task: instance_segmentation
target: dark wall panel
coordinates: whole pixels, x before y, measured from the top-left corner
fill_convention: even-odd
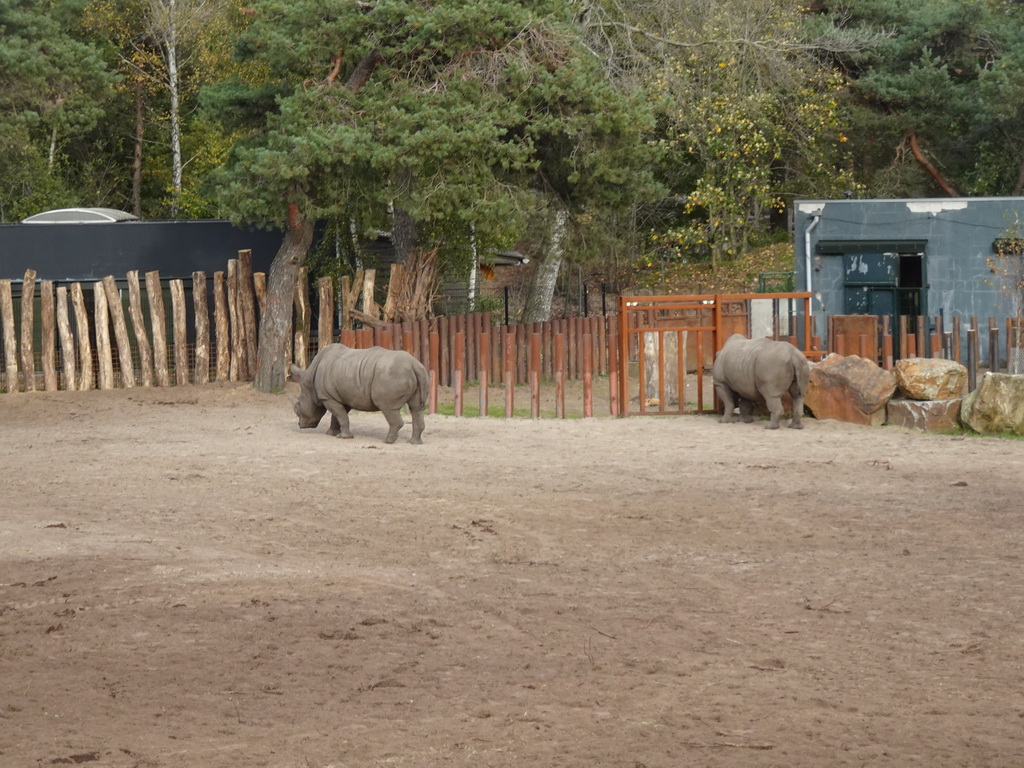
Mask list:
[[[129,270],[138,270],[142,277],[147,271],[158,270],[162,279],[191,278],[193,271],[203,271],[210,275],[216,271],[226,270],[229,259],[236,258],[239,250],[252,249],[254,271],[267,271],[282,241],[282,232],[273,230],[246,230],[221,220],[193,220],[71,224],[22,224],[0,225],[0,279],[21,280],[27,268],[36,270],[38,279],[65,281],[97,281],[110,274],[121,280]]]

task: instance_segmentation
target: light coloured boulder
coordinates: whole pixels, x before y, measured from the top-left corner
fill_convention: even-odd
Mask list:
[[[894,394],[896,386],[894,374],[859,356],[842,356],[831,354],[812,367],[805,405],[817,419],[831,419],[865,425],[877,426],[885,423],[887,404]]]
[[[1024,436],[1024,375],[1014,375],[988,372],[982,377],[977,389],[964,397],[961,409],[961,421],[963,425],[979,433],[1006,433]]]
[[[907,358],[899,360],[895,363],[894,370],[898,390],[904,396],[911,399],[924,401],[935,400],[948,400],[962,397],[967,392],[968,372],[965,366],[951,360],[924,358]]]
[[[958,430],[961,405],[961,399],[932,400],[892,399],[886,406],[887,424],[932,432],[949,432]]]

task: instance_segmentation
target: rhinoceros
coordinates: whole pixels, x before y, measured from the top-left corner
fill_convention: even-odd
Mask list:
[[[290,368],[291,377],[300,383],[300,396],[293,406],[301,428],[316,428],[328,410],[332,417],[328,434],[352,439],[348,414],[351,409],[382,412],[390,426],[384,443],[394,443],[404,423],[401,413],[402,406],[408,405],[412,419],[413,431],[410,443],[420,444],[424,425],[424,411],[428,402],[429,378],[425,367],[409,353],[381,348],[353,349],[341,344],[330,344],[319,351],[305,371],[293,364]]]
[[[738,404],[743,422],[751,422],[753,405],[763,401],[770,413],[770,421],[766,429],[778,429],[783,410],[781,398],[788,391],[792,399],[792,411],[791,428],[802,429],[803,405],[810,377],[810,367],[803,353],[790,343],[763,338],[751,340],[740,334],[734,334],[726,342],[715,358],[712,370],[715,389],[724,406],[724,414],[719,421],[726,423],[733,421],[733,409]]]

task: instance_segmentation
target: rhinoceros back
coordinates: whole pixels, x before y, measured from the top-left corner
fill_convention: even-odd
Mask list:
[[[409,402],[412,408],[418,405],[414,400],[425,402],[423,382],[426,377],[422,364],[406,352],[375,347],[368,349],[352,349],[340,344],[332,344],[320,351],[316,357],[323,355],[316,370],[316,390],[319,398],[335,400],[352,409],[367,411],[397,409]]]
[[[758,399],[765,394],[766,388],[774,394],[780,394],[788,389],[791,383],[796,382],[801,393],[806,393],[809,377],[809,367],[803,354],[789,342],[772,340],[767,338],[749,339],[737,334],[729,338],[715,361],[713,371],[714,381],[726,384],[741,396],[753,400]]]

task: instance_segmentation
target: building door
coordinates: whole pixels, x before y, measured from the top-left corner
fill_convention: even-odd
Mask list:
[[[925,260],[923,251],[898,249],[878,251],[844,252],[844,313],[849,314],[866,314],[889,318],[889,331],[895,334],[898,327],[898,317],[904,315],[913,318],[911,328],[916,331],[917,318],[927,314],[925,285]]]

